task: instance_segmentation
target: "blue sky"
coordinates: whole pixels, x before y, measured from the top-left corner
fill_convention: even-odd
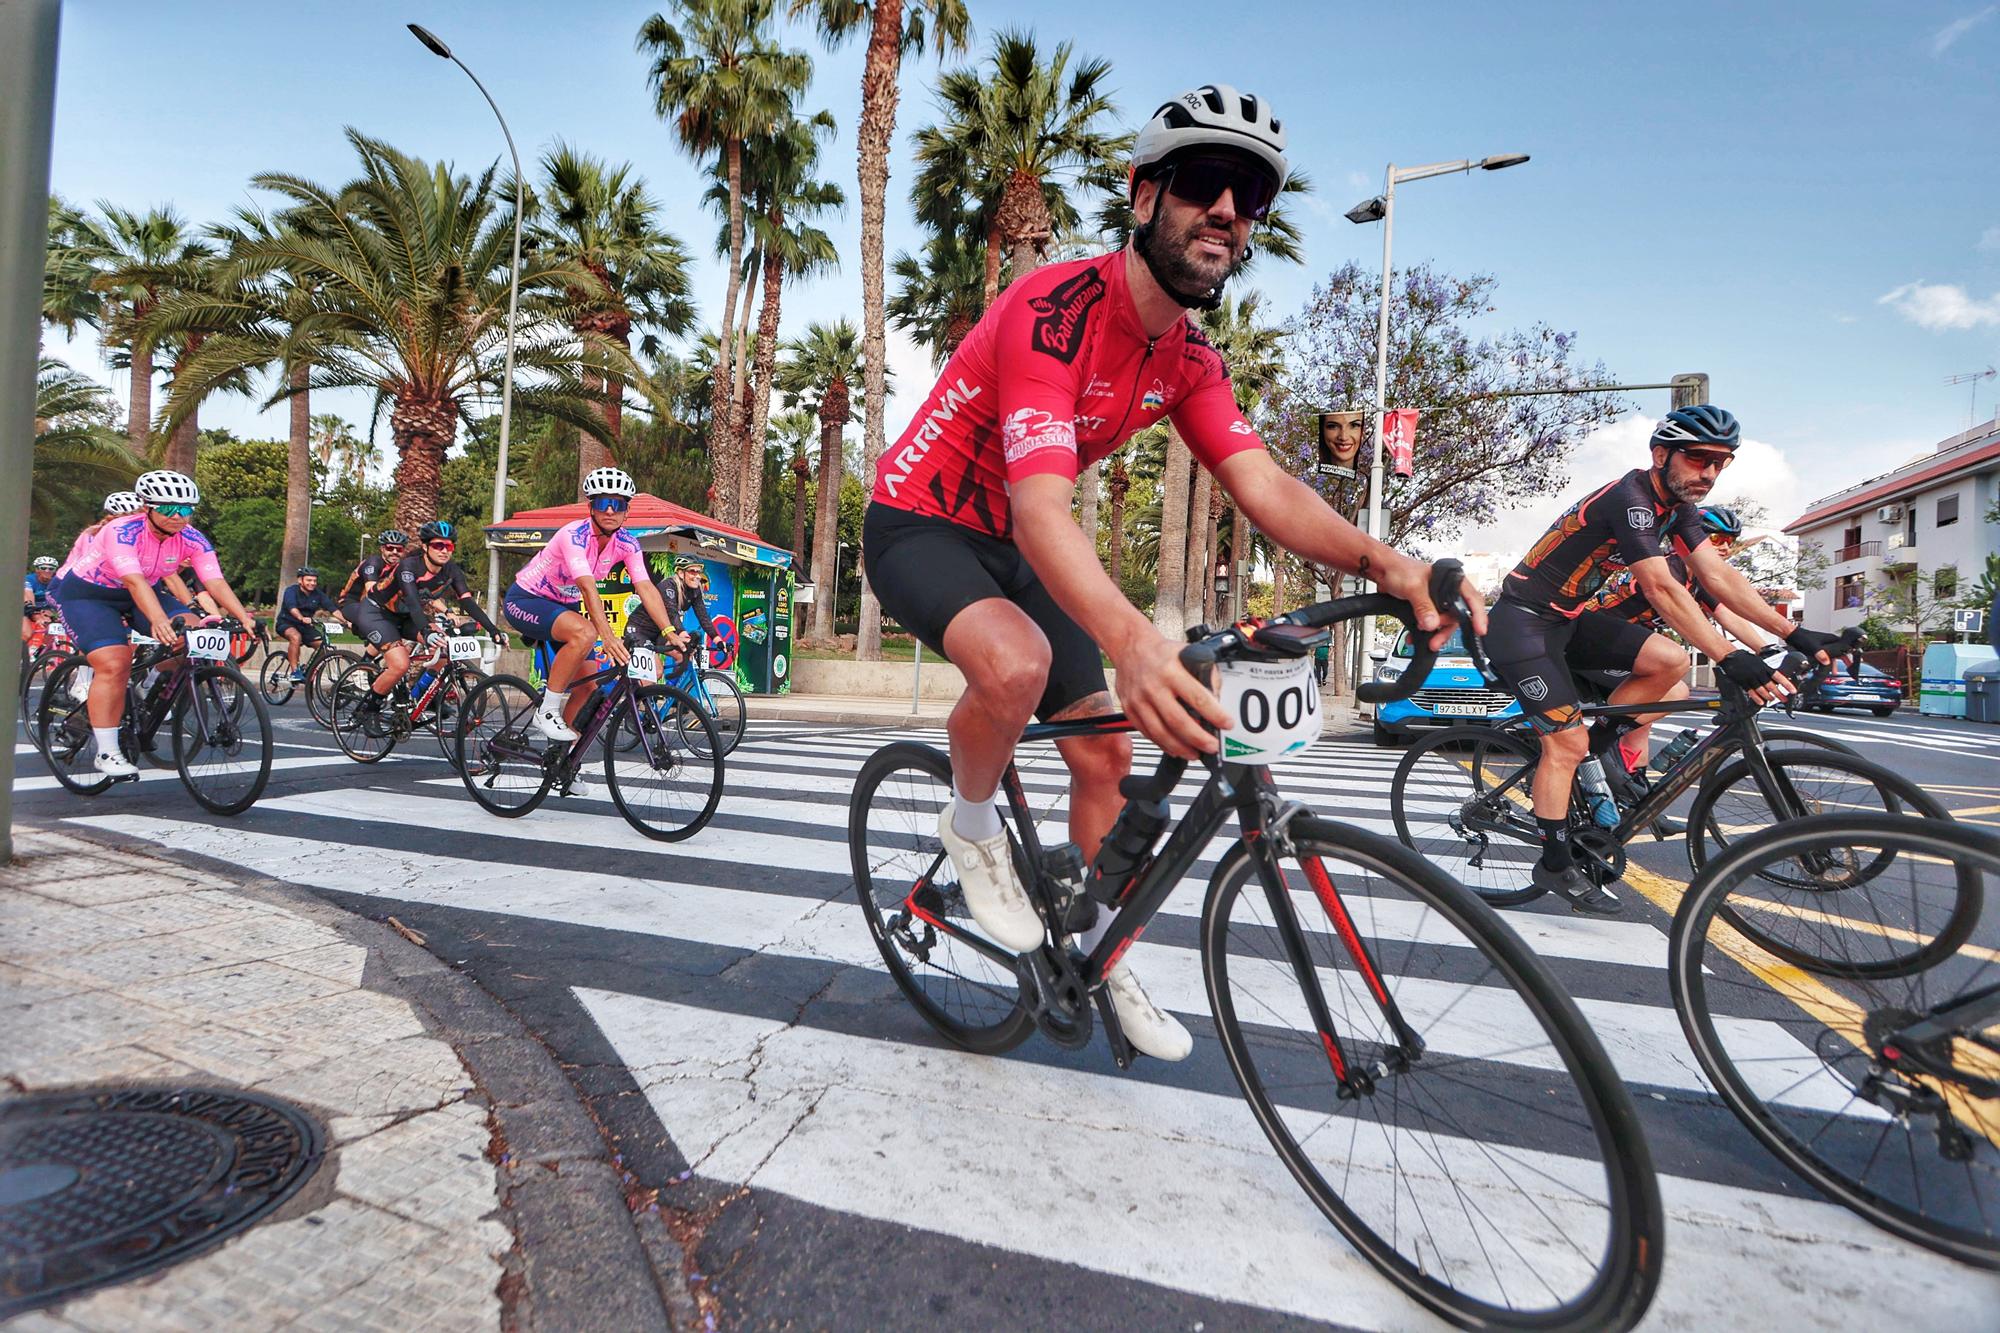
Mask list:
[[[1500,320],[1575,329],[1584,351],[1630,382],[1704,369],[1759,446],[1737,470],[1738,488],[1783,510],[1894,465],[1966,425],[1967,394],[1943,378],[2000,362],[2000,205],[1993,126],[2000,123],[2000,5],[1965,2],[1623,5],[1266,3],[1227,11],[1112,1],[972,0],[976,50],[993,30],[1017,26],[1111,60],[1120,109],[1132,124],[1183,86],[1226,81],[1272,98],[1320,192],[1306,214],[1306,265],[1260,263],[1252,279],[1281,316],[1299,309],[1315,280],[1350,259],[1379,263],[1379,228],[1351,226],[1340,213],[1378,189],[1383,166],[1522,150],[1534,161],[1510,171],[1416,182],[1399,195],[1396,260],[1497,275]],[[248,201],[251,173],[279,169],[334,182],[352,174],[344,124],[471,170],[505,152],[488,109],[462,74],[423,50],[401,27],[410,19],[435,29],[493,90],[527,159],[559,139],[637,166],[667,204],[669,226],[705,257],[717,224],[697,206],[703,178],[653,113],[632,35],[657,5],[494,3],[142,3],[72,0],[65,8],[53,184],[68,197],[143,206],[168,201],[200,221]],[[852,193],[861,46],[826,53],[803,26],[788,35],[817,61],[813,100],[840,120],[826,173]],[[920,242],[906,215],[906,133],[931,118],[935,55],[906,63],[889,221],[890,251]],[[859,310],[858,263],[787,295],[785,332]],[[1580,479],[1640,461],[1638,422],[1589,444],[1572,470]],[[906,389],[889,422],[898,427],[929,380],[923,354],[901,339],[891,349]],[[276,436],[284,423],[239,400],[204,408],[204,422]],[[1508,547],[1547,516],[1540,504],[1469,542]],[[704,312],[720,311],[723,278],[714,263],[696,286]],[[843,256],[858,257],[858,207],[832,226]],[[69,349],[79,366],[105,375],[92,344]],[[1980,417],[1990,415],[2000,380],[1981,385]],[[1663,393],[1638,399],[1645,413],[1664,411]],[[361,401],[329,405],[358,417]]]

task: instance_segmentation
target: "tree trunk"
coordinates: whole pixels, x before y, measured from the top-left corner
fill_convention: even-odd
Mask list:
[[[295,391],[289,400],[290,424],[287,458],[286,516],[278,586],[282,589],[289,574],[310,561],[310,522],[312,506],[310,399],[306,388],[310,367],[302,363],[290,367],[289,384]]]
[[[992,305],[998,294],[1002,247],[1000,231],[995,223],[989,224],[984,241],[984,282],[982,298],[982,311]]]
[[[414,396],[396,399],[389,421],[399,454],[394,476],[396,497],[394,515],[396,526],[411,534],[435,518],[445,452],[453,442],[457,419],[455,404],[448,398],[433,399]]]
[[[745,520],[739,526],[758,532],[764,471],[765,437],[775,364],[785,266],[782,254],[772,253],[766,257],[763,269],[763,290],[750,386],[751,405],[744,445],[744,481],[741,492]],[[782,226],[782,219],[774,215],[771,220],[774,226]]]
[[[1099,505],[1101,490],[1101,473],[1102,465],[1101,461],[1085,468],[1078,478],[1077,486],[1079,501],[1079,525],[1091,543],[1093,552],[1097,551],[1099,520]]]
[[[807,480],[810,470],[803,441],[795,442],[795,450],[792,466],[794,480],[793,515],[791,546],[796,576],[803,577],[807,571],[803,569],[806,522],[805,515]]]
[[[151,427],[153,362],[153,347],[135,339],[130,350],[131,372],[129,400],[128,439],[133,452],[142,459],[150,457],[149,440]]]
[[[733,349],[732,327],[741,284],[744,237],[742,190],[742,142],[732,137],[726,145],[727,178],[729,199],[729,252],[725,303],[718,329],[718,349],[711,381],[711,414],[708,447],[710,457],[715,516],[729,523],[737,507],[736,467],[733,386],[731,366]]]
[[[1285,613],[1287,609],[1284,600],[1286,585],[1287,556],[1280,552],[1275,555],[1273,563],[1273,575],[1272,612],[1273,616]]]
[[[1113,582],[1122,585],[1124,546],[1124,507],[1129,487],[1129,480],[1122,457],[1113,456],[1107,485],[1111,526],[1109,541],[1109,572]]]
[[[740,295],[742,303],[736,314],[736,322],[732,345],[732,392],[737,414],[735,420],[737,444],[740,450],[748,436],[747,406],[749,399],[750,355],[750,326],[756,311],[756,292],[763,259],[762,247],[752,246],[746,260],[743,290]]]
[[[180,472],[190,477],[194,475],[199,430],[197,406],[171,433],[162,457],[161,464],[165,469]]]
[[[1209,594],[1212,587],[1209,540],[1208,513],[1212,479],[1208,471],[1197,464],[1191,467],[1186,529],[1185,587],[1183,609],[1189,622],[1203,621],[1209,617]]]
[[[581,500],[583,480],[595,469],[616,465],[616,459],[608,446],[587,431],[579,428],[577,440],[578,471],[577,476],[577,495]],[[590,399],[601,398],[605,392],[605,378],[590,370],[583,372],[584,396]]]
[[[842,432],[849,413],[849,389],[843,381],[836,380],[824,393],[820,409],[821,439],[817,512],[811,569],[817,590],[813,616],[812,638],[829,643],[835,635],[835,611],[832,595],[837,556],[839,497],[842,487],[843,455]]]
[[[862,284],[864,308],[864,476],[871,476],[886,443],[886,372],[883,231],[889,148],[896,120],[897,89],[904,24],[903,0],[875,0],[862,83],[862,112],[858,135],[858,179],[861,195]],[[857,659],[881,659],[881,610],[863,572]]]
[[[1219,524],[1224,493],[1219,486],[1215,486],[1204,469],[1203,478],[1208,481],[1209,501],[1206,521],[1203,565],[1197,567],[1204,569],[1208,576],[1204,578],[1203,619],[1212,622],[1219,617],[1227,619],[1226,609],[1219,606],[1216,594],[1217,586],[1212,574],[1219,557]]]
[[[1176,637],[1188,622],[1185,615],[1187,522],[1192,455],[1175,427],[1169,421],[1161,486],[1159,543],[1156,561],[1157,592],[1153,618],[1156,626],[1167,635]]]

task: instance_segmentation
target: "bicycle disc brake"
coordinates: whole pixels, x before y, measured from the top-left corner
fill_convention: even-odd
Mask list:
[[[1593,827],[1571,830],[1572,847],[1579,866],[1586,878],[1599,887],[1614,883],[1624,876],[1627,866],[1627,853],[1623,844],[1607,831]]]

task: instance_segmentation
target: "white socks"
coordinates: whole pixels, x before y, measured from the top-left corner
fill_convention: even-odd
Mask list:
[[[954,793],[955,801],[952,818],[952,827],[956,834],[971,841],[982,842],[1000,835],[1004,828],[992,795],[982,800],[970,798],[954,779]]]
[[[122,754],[119,741],[119,727],[92,727],[99,753],[115,755]]]

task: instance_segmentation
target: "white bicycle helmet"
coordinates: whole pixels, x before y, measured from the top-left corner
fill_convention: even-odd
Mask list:
[[[1193,148],[1232,148],[1265,164],[1274,175],[1280,189],[1289,174],[1285,131],[1268,104],[1254,94],[1240,93],[1231,86],[1211,84],[1185,93],[1159,107],[1139,132],[1132,154],[1128,194],[1135,192],[1137,183],[1172,157]]]
[[[167,504],[198,504],[200,499],[199,489],[194,480],[183,473],[169,470],[159,470],[142,474],[135,483],[134,491],[146,505]]]
[[[37,570],[53,570],[59,567],[60,562],[54,557],[49,555],[44,555],[35,558],[31,566]]]
[[[627,472],[615,467],[602,467],[592,471],[585,477],[582,488],[583,495],[586,499],[598,496],[617,496],[630,499],[636,495],[636,486],[634,480]]]
[[[111,516],[125,516],[140,512],[145,506],[145,501],[133,491],[119,491],[107,494],[104,499],[102,513]]]

